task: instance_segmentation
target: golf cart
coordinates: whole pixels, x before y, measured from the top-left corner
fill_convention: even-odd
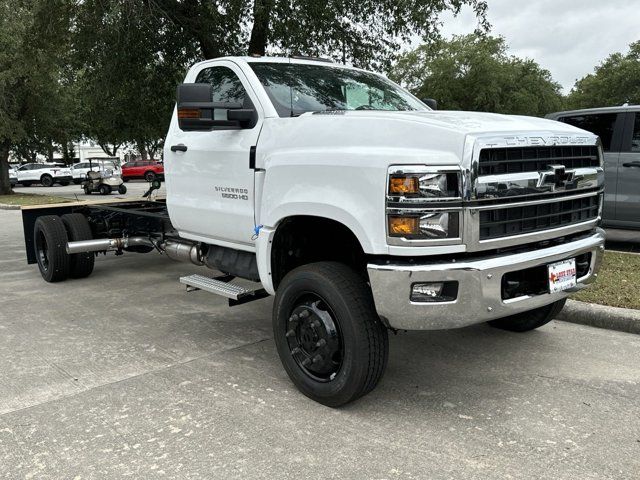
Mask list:
[[[120,194],[125,194],[127,190],[120,175],[115,173],[113,169],[105,167],[105,163],[98,160],[89,158],[89,170],[86,174],[86,178],[81,184],[84,191],[87,195],[97,192],[103,195],[110,195],[114,189]],[[94,164],[97,164],[98,169],[94,171]]]

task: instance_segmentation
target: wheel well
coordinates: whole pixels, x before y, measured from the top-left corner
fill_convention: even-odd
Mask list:
[[[365,278],[367,277],[366,256],[357,238],[349,228],[337,221],[320,217],[308,216],[294,216],[281,221],[274,236],[271,254],[271,271],[274,289],[288,272],[302,265],[320,261],[337,261],[348,265]]]

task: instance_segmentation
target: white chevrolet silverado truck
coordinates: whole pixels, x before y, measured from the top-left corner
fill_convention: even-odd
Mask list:
[[[602,151],[598,137],[566,124],[544,119],[481,113],[436,111],[381,75],[324,61],[299,58],[249,58],[229,57],[194,64],[177,91],[177,103],[165,142],[166,199],[89,202],[23,209],[23,216],[28,262],[37,263],[43,278],[50,282],[89,276],[99,252],[155,252],[204,267],[202,274],[179,278],[189,291],[200,290],[228,297],[231,306],[273,295],[273,337],[283,365],[295,386],[308,397],[328,406],[344,405],[371,391],[381,379],[388,359],[388,331],[450,329],[486,322],[497,328],[523,332],[545,325],[561,310],[568,295],[595,280],[604,247],[604,233],[599,227],[603,190]]]

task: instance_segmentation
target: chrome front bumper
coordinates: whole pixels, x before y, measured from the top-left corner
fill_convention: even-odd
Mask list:
[[[577,279],[578,285],[570,291],[577,291],[594,281],[602,259],[605,238],[603,230],[598,229],[593,235],[568,243],[534,251],[499,256],[483,257],[472,260],[437,262],[417,265],[368,263],[368,272],[377,312],[390,327],[398,329],[417,330],[453,329],[508,316],[544,306],[567,297],[570,292],[520,297],[508,300],[502,300],[502,278],[505,273],[542,265],[574,257],[588,252],[592,253],[589,273]],[[458,281],[458,295],[455,301],[438,303],[410,302],[411,285],[416,282],[439,282]]]

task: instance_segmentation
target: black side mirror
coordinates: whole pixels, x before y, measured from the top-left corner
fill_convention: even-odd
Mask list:
[[[177,108],[179,128],[184,131],[206,131],[215,128],[252,128],[257,122],[257,113],[249,100],[249,108],[243,108],[242,104],[212,102],[213,86],[207,83],[185,83],[177,86]]]
[[[423,103],[424,103],[430,108],[433,110],[437,110],[438,108],[438,103],[435,99],[427,98],[426,99],[422,99]]]

